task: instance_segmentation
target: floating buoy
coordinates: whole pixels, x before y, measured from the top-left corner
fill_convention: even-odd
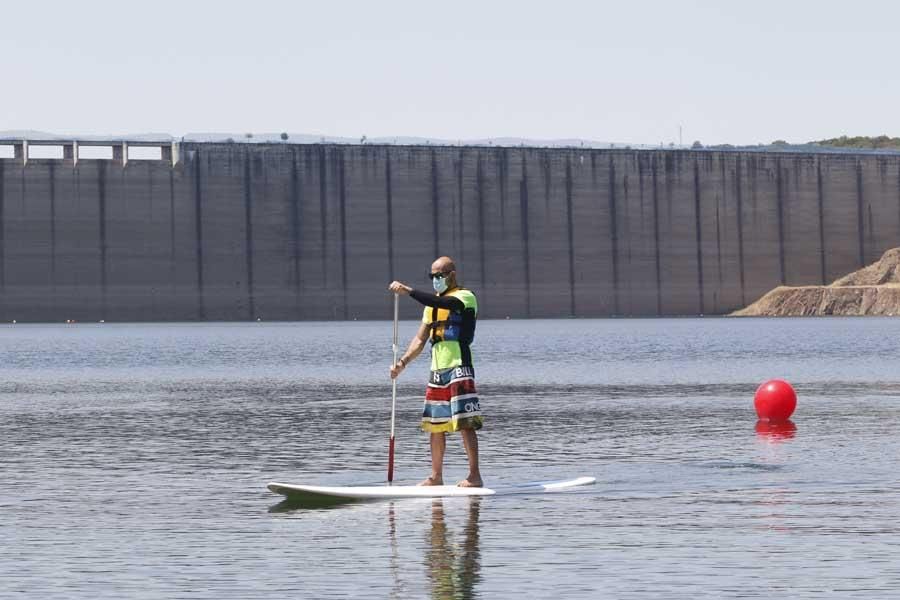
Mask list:
[[[759,419],[771,421],[785,421],[792,415],[796,407],[797,399],[796,393],[790,384],[784,380],[776,379],[763,383],[756,391],[754,398],[754,405]]]

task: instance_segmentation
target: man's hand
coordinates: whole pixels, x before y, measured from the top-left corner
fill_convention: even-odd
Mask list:
[[[390,368],[390,373],[391,379],[396,379],[405,368],[405,367],[402,363],[398,362]]]
[[[389,286],[389,290],[395,294],[408,295],[412,290],[412,288],[398,281],[393,281]]]

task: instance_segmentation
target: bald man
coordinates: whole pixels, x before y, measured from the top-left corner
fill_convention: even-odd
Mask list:
[[[469,475],[456,485],[464,487],[483,487],[479,466],[477,431],[482,428],[483,420],[475,385],[470,345],[473,341],[477,314],[477,302],[474,293],[459,286],[455,263],[446,255],[433,262],[429,275],[435,293],[420,291],[398,281],[391,282],[389,290],[397,294],[408,295],[425,306],[421,325],[404,353],[390,369],[391,378],[396,378],[422,351],[427,341],[432,342],[431,375],[426,390],[421,427],[430,434],[431,461],[432,465],[431,474],[419,485],[443,485],[443,463],[447,433],[460,431],[469,463]]]

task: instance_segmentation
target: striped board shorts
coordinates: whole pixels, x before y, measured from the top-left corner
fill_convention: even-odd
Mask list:
[[[475,387],[473,367],[456,367],[432,372],[426,390],[421,427],[424,431],[433,433],[452,432],[462,429],[482,429],[483,421],[479,399]]]

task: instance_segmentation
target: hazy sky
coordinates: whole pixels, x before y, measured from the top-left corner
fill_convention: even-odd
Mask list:
[[[509,136],[545,139],[570,137],[649,144],[676,141],[681,124],[685,143],[757,143],[782,138],[795,143],[843,134],[900,135],[900,3],[868,0],[638,1],[402,1],[176,1],[48,1],[4,3],[0,31],[0,130],[33,129],[66,134],[229,132],[288,132],[351,136],[422,136],[451,139]]]

